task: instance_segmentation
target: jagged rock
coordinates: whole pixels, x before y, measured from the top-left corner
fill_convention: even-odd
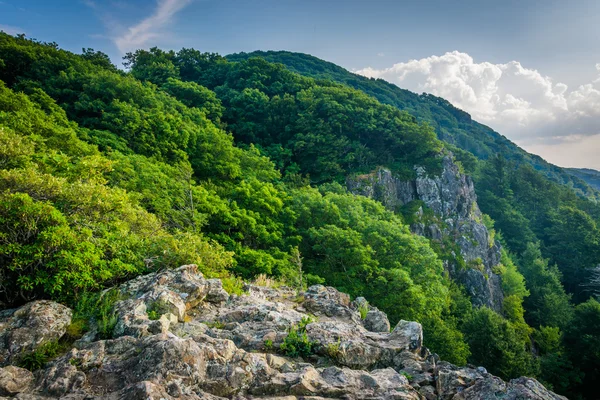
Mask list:
[[[204,399],[208,400],[261,398],[289,400],[354,399],[412,400],[496,398],[497,393],[512,399],[562,400],[534,380],[522,378],[507,383],[489,374],[484,369],[460,368],[441,361],[422,347],[423,331],[417,322],[400,321],[392,332],[371,332],[364,327],[357,310],[362,300],[351,303],[348,296],[332,288],[317,285],[300,294],[286,287],[280,290],[248,286],[248,295],[226,297],[221,293],[222,287],[216,280],[205,280],[194,266],[185,266],[176,270],[147,275],[121,285],[118,290],[122,298],[115,306],[121,327],[115,330],[116,336],[109,340],[98,340],[92,335],[33,374],[16,367],[0,367],[0,395],[14,395],[23,400],[54,399]],[[319,317],[304,327],[316,353],[303,360],[275,353],[292,327],[308,316],[309,310]],[[162,313],[160,320],[150,321],[147,314],[150,306]],[[0,331],[2,336],[15,327],[4,324]],[[22,308],[37,310],[36,302]]]
[[[313,285],[304,293],[305,299],[303,305],[306,309],[312,312],[317,316],[322,315],[329,317],[340,317],[355,320],[359,315],[350,308],[350,299],[349,295],[342,293],[331,287],[326,287],[322,285]]]
[[[386,314],[379,310],[375,308],[369,310],[367,314],[363,323],[366,329],[372,332],[390,332],[390,323],[388,319]]]
[[[416,200],[422,201],[434,214],[433,221],[426,217],[422,207],[416,212],[417,222],[411,225],[411,232],[440,242],[446,237],[452,239],[460,250],[460,255],[468,265],[466,271],[453,265],[447,265],[449,271],[453,277],[465,285],[474,305],[479,306],[484,305],[501,312],[503,299],[500,277],[493,272],[493,268],[500,263],[500,244],[492,239],[488,230],[482,222],[482,215],[479,209],[472,179],[461,172],[449,155],[442,158],[442,173],[438,176],[429,176],[424,168],[415,166],[416,179],[409,181],[403,181],[395,177],[389,169],[379,168],[370,174],[348,177],[347,186],[350,192],[372,198],[379,201],[391,210],[398,210],[401,206]],[[479,269],[470,268],[471,264],[482,265]]]
[[[139,277],[126,283],[119,288],[120,293],[125,299],[118,302],[115,307],[117,318],[117,323],[113,332],[114,337],[126,335],[139,337],[168,332],[171,324],[184,321],[187,310],[196,306],[205,300],[217,304],[225,301],[230,297],[223,288],[220,280],[214,279],[206,280],[198,270],[197,265],[185,265],[173,270],[167,270],[162,272]],[[150,320],[148,312],[152,312],[159,316],[159,320]]]
[[[486,379],[479,379],[476,383],[460,392],[451,399],[456,400],[468,400],[491,399],[514,400],[526,399],[545,400],[566,400],[566,397],[560,396],[545,389],[537,380],[524,377],[512,380],[507,383],[496,377],[491,376]]]
[[[22,353],[34,351],[43,344],[56,340],[63,336],[67,327],[71,324],[72,312],[69,308],[55,302],[42,300],[29,303],[17,309],[0,311],[0,367],[16,362]]]
[[[29,388],[33,382],[34,378],[32,373],[25,369],[14,366],[7,366],[0,369],[0,395],[12,396],[22,392]]]
[[[461,392],[467,388],[473,386],[478,381],[484,379],[487,375],[481,373],[475,369],[467,368],[461,368],[445,362],[441,362],[436,367],[436,374],[437,378],[436,387],[438,395],[441,400],[453,399],[456,394]]]

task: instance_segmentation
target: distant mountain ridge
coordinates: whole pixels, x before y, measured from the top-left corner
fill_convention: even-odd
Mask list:
[[[573,175],[584,181],[589,185],[595,189],[600,191],[600,171],[592,169],[586,168],[570,168],[566,170]]]
[[[351,72],[335,64],[307,54],[284,51],[256,51],[248,53],[238,53],[225,56],[229,61],[239,61],[254,57],[259,57],[271,62],[284,64],[290,70],[309,77],[330,80],[353,87],[374,97],[383,103],[393,105],[414,115],[418,120],[427,122],[433,126],[439,138],[444,141],[469,152],[480,159],[487,159],[501,153],[506,158],[519,164],[528,164],[555,182],[569,186],[577,193],[588,198],[600,199],[600,183],[587,175],[554,165],[535,155],[527,152],[504,136],[485,125],[473,120],[468,113],[455,107],[445,99],[427,93],[419,94],[401,88],[382,79],[367,78]]]

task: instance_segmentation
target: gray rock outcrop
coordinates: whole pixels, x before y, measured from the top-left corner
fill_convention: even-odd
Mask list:
[[[460,368],[441,361],[422,346],[423,335],[421,324],[401,320],[391,332],[374,332],[365,328],[355,304],[344,294],[330,287],[314,286],[302,293],[287,288],[277,289],[247,285],[247,295],[230,297],[222,289],[220,281],[206,280],[193,264],[176,269],[140,277],[118,287],[119,299],[114,306],[117,323],[111,339],[101,340],[93,329],[68,350],[34,373],[12,366],[0,367],[0,396],[15,396],[22,399],[224,399],[320,399],[335,398],[358,399],[462,399],[501,398],[555,400],[564,399],[548,391],[534,379],[522,378],[507,383],[489,374],[483,369]],[[290,357],[279,349],[293,326],[303,325],[313,350],[303,359]],[[11,311],[13,325],[0,327],[0,335],[5,335],[20,318],[31,322],[32,313]],[[24,342],[33,343],[36,332],[28,332],[32,336]],[[149,319],[149,309],[159,319]],[[32,310],[32,303],[22,310]]]
[[[42,300],[29,303],[19,308],[0,311],[0,367],[16,362],[23,354],[35,351],[39,347],[45,344],[56,340],[63,336],[67,328],[71,324],[72,310],[56,302]]]
[[[482,214],[479,209],[472,179],[461,172],[450,156],[445,156],[442,160],[442,173],[438,176],[429,176],[423,167],[415,167],[416,179],[408,181],[396,178],[389,169],[380,168],[370,174],[348,177],[347,186],[350,192],[378,200],[390,210],[398,211],[404,206],[412,202],[420,201],[433,215],[424,212],[422,207],[418,209],[410,228],[412,232],[438,242],[443,246],[452,241],[460,253],[453,256],[463,258],[466,266],[460,267],[454,263],[447,263],[446,267],[453,278],[463,283],[469,294],[474,305],[479,306],[484,305],[501,312],[503,299],[500,277],[493,272],[493,268],[500,263],[500,244],[492,239],[490,233],[482,221]]]

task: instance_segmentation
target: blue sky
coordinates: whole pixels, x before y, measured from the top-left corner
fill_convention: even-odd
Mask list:
[[[165,48],[190,47],[223,54],[242,51],[281,49],[309,53],[365,75],[379,77],[418,92],[425,91],[441,95],[526,148],[560,165],[600,167],[600,94],[600,2],[584,0],[573,2],[547,0],[543,1],[469,1],[305,0],[57,0],[0,0],[0,29],[12,33],[23,32],[42,41],[56,41],[61,47],[78,52],[85,46],[106,52],[119,65],[124,52],[156,45]]]

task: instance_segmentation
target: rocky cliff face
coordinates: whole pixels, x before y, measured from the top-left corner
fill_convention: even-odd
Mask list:
[[[332,398],[355,399],[523,399],[556,400],[565,399],[547,390],[534,379],[521,378],[506,382],[487,373],[484,368],[469,367],[461,368],[442,361],[422,346],[422,328],[417,322],[401,321],[390,331],[386,314],[371,308],[363,321],[357,308],[365,309],[363,298],[351,302],[349,296],[329,287],[313,286],[301,294],[293,290],[247,286],[247,295],[230,296],[223,290],[220,280],[205,280],[193,264],[176,269],[141,277],[118,287],[121,300],[114,305],[116,323],[109,340],[100,340],[95,328],[73,344],[71,348],[33,373],[13,365],[22,357],[23,351],[30,352],[63,335],[71,318],[71,311],[53,302],[34,302],[16,310],[5,310],[0,315],[0,395],[24,399],[223,399],[321,399]],[[279,346],[289,341],[293,327],[300,329],[310,348],[303,359],[286,356]],[[52,333],[42,327],[52,325]]]
[[[353,193],[372,198],[379,201],[391,210],[397,211],[412,204],[423,205],[416,210],[411,228],[414,233],[430,238],[448,251],[456,253],[455,246],[459,253],[454,255],[464,259],[464,265],[454,262],[447,262],[446,266],[453,278],[463,283],[471,297],[474,305],[485,305],[500,312],[503,299],[500,277],[493,272],[493,268],[500,263],[500,244],[491,238],[490,233],[482,221],[482,215],[479,209],[473,183],[470,177],[460,173],[459,169],[450,156],[445,156],[442,161],[443,169],[441,175],[429,177],[423,167],[415,167],[416,180],[407,181],[396,178],[389,169],[380,168],[370,174],[350,177],[347,180],[348,189]]]

